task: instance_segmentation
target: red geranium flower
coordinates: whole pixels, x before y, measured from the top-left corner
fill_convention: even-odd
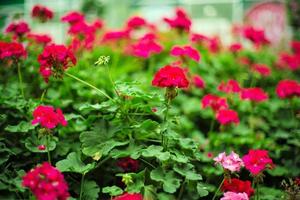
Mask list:
[[[28,187],[36,197],[39,200],[48,200],[52,199],[52,200],[56,199],[63,200],[67,200],[70,195],[69,196],[68,190],[68,186],[66,182],[62,173],[57,169],[47,162],[45,162],[41,165],[39,165],[35,168],[28,172],[27,173],[23,178],[22,185],[24,187]]]
[[[4,42],[0,41],[0,58],[1,60],[6,59],[18,59],[22,57],[26,57],[26,52],[22,44],[15,42]]]
[[[38,123],[43,127],[50,129],[56,128],[55,127],[59,124],[63,125],[61,126],[65,126],[67,125],[67,121],[66,121],[64,116],[62,112],[59,108],[55,109],[51,106],[44,106],[40,105],[34,110],[33,115],[34,118],[32,122],[33,125]]]
[[[177,8],[176,11],[176,16],[173,18],[164,18],[164,20],[171,28],[175,28],[180,30],[184,30],[188,32],[190,29],[192,23],[191,20],[183,9],[179,8]]]
[[[117,197],[113,198],[113,200],[143,200],[143,196],[141,194],[137,193],[129,194],[130,193],[125,193]]]
[[[232,53],[236,53],[242,50],[243,48],[242,44],[238,43],[233,43],[235,44],[231,44],[229,48],[229,49]]]
[[[39,34],[35,34],[31,33],[27,35],[27,38],[30,40],[34,41],[35,43],[44,45],[44,46],[48,44],[52,41],[51,37],[50,37],[47,35]]]
[[[272,159],[269,157],[268,152],[269,151],[263,150],[249,150],[248,154],[243,157],[242,159],[244,163],[246,169],[250,171],[252,175],[257,175],[264,170],[268,168],[271,169],[275,166],[274,165]]]
[[[45,48],[42,53],[38,57],[38,61],[40,64],[40,72],[46,82],[48,82],[49,78],[52,74],[56,77],[62,78],[64,70],[68,69],[67,68],[76,64],[76,59],[74,56],[74,54],[63,45],[59,45],[53,44],[50,45],[45,47]]]
[[[292,41],[291,44],[291,48],[292,48],[294,53],[296,54],[300,54],[300,41]]]
[[[245,88],[241,90],[241,92],[240,96],[242,100],[248,100],[258,102],[266,101],[268,99],[268,95],[267,93],[262,90],[264,89],[258,88]]]
[[[223,125],[228,125],[232,123],[239,124],[239,120],[238,113],[236,111],[228,109],[223,109],[219,110],[216,114],[216,118],[219,123]]]
[[[230,79],[227,83],[222,81],[218,87],[218,90],[226,93],[238,93],[242,90],[241,89],[238,82],[235,80]]]
[[[7,33],[11,33],[15,36],[13,37],[19,38],[23,36],[27,33],[30,32],[30,29],[27,23],[22,21],[20,22],[13,22],[10,24],[8,26],[5,31]]]
[[[201,34],[195,33],[193,34],[192,34],[190,38],[191,42],[197,43],[201,43],[209,40],[210,39],[206,36]]]
[[[71,11],[73,12],[70,12],[65,15],[61,18],[61,21],[66,22],[70,24],[74,24],[80,22],[84,20],[84,15],[82,13],[75,11]]]
[[[258,73],[263,76],[265,76],[265,77],[270,75],[271,74],[271,70],[267,65],[263,64],[255,64],[252,66],[252,70]]]
[[[244,37],[251,41],[252,42],[258,47],[262,45],[265,45],[270,43],[268,39],[266,38],[264,30],[262,29],[255,28],[251,26],[245,26],[243,30]]]
[[[205,83],[201,76],[198,75],[194,75],[193,78],[193,82],[196,87],[200,89],[204,89],[205,87]]]
[[[159,70],[155,75],[153,81],[152,79],[152,84],[153,86],[162,87],[170,87],[187,88],[189,84],[189,82],[187,78],[183,69],[179,67],[175,67],[168,65]]]
[[[130,29],[135,29],[140,28],[147,25],[147,23],[145,19],[141,17],[137,16],[132,16],[134,17],[129,18],[127,22],[127,27]]]
[[[115,31],[109,31],[105,33],[104,34],[102,38],[102,42],[114,42],[122,40],[125,40],[130,38],[130,33],[128,29],[123,29],[125,30]]]
[[[227,103],[227,102],[226,98],[224,98],[214,95],[210,94],[206,94],[202,99],[202,108],[210,107],[212,108],[214,112],[216,112],[223,109],[228,109],[229,107]]]
[[[175,47],[172,47],[170,54],[173,56],[177,57],[180,56],[185,57],[185,56],[190,58],[196,61],[197,62],[199,62],[200,58],[200,55],[198,51],[194,48],[190,46],[185,46],[181,47],[177,46],[173,46]]]
[[[126,172],[135,172],[137,171],[139,167],[139,163],[138,160],[135,160],[129,157],[125,157],[127,158],[122,158],[117,161],[117,166],[121,168]]]
[[[32,13],[31,14],[33,18],[37,18],[42,22],[44,22],[53,18],[53,11],[52,11],[48,8],[44,6],[40,5],[35,5],[32,10]]]
[[[282,99],[287,98],[293,98],[291,97],[296,96],[300,97],[300,83],[294,80],[281,80],[278,84],[276,88],[276,93],[278,97]]]
[[[282,68],[287,68],[293,71],[299,69],[300,67],[300,55],[298,54],[293,55],[286,53],[281,53],[279,56],[279,58],[277,62],[278,66]]]
[[[233,179],[225,179],[225,180],[222,186],[222,190],[225,191],[229,191],[234,192],[241,193],[245,192],[248,196],[249,197],[250,197],[254,194],[254,190],[251,186],[251,182],[249,181],[243,181],[236,178],[231,178]]]

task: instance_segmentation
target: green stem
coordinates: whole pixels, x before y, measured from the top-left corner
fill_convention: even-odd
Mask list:
[[[110,66],[106,65],[108,76],[110,81],[117,96],[120,96],[116,88],[116,86],[112,78],[109,67]]]
[[[215,199],[217,196],[225,180],[225,177],[224,177],[218,188],[213,197],[212,200],[216,200]]]
[[[256,183],[256,200],[259,200],[260,199],[259,194],[259,185],[260,184]]]
[[[139,158],[140,160],[154,169],[156,168],[156,167],[147,161],[141,158]]]
[[[163,124],[168,128],[168,124],[166,123],[168,123],[167,118],[168,120],[168,115],[170,107],[170,101],[171,103],[170,99],[166,98],[165,102],[166,110],[164,114]],[[167,146],[166,141],[165,134],[166,130],[163,130],[161,133],[161,141],[163,142],[161,142],[164,149],[166,149],[166,144]]]
[[[44,100],[44,97],[47,92],[47,89],[45,89],[42,94],[40,100],[41,104]]]
[[[50,136],[48,134],[46,137],[46,145],[47,151],[48,161],[51,165],[51,156],[49,146],[49,140]]]
[[[211,133],[212,132],[214,127],[215,121],[213,118],[210,124],[210,126],[209,133]]]
[[[14,61],[16,62],[18,71],[19,85],[23,99],[25,100],[25,97],[23,87],[22,75],[21,71],[21,67],[19,63],[17,62],[19,61]]]
[[[73,75],[68,73],[68,72],[63,73],[70,77],[82,83],[87,86],[88,86],[93,89],[97,91],[99,93],[111,100],[113,100],[111,97],[101,90],[87,82]]]
[[[82,174],[80,186],[80,193],[79,200],[81,200],[82,199],[83,189],[84,180],[85,174]]]
[[[97,164],[95,168],[97,168],[107,161],[108,159],[109,161],[110,157],[107,157],[105,158]]]
[[[186,183],[186,181],[185,179],[181,186],[177,200],[181,200],[184,190],[184,187]]]

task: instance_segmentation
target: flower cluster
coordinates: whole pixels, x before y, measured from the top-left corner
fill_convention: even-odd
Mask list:
[[[136,29],[146,26],[148,24],[144,18],[138,16],[134,16],[130,18],[129,18],[127,22],[127,27],[130,29]]]
[[[190,38],[191,42],[196,44],[200,46],[200,47],[204,46],[212,53],[218,53],[221,48],[221,43],[219,38],[217,37],[210,37],[200,34],[196,33],[192,33]]]
[[[38,61],[40,65],[40,72],[46,82],[48,82],[49,78],[52,74],[56,77],[61,78],[63,75],[64,70],[65,70],[69,67],[76,64],[76,59],[71,51],[67,49],[64,45],[60,45],[52,44],[50,45],[45,47],[43,51],[38,57]]]
[[[263,64],[254,64],[252,65],[252,69],[255,73],[256,72],[262,76],[266,77],[269,76],[270,76],[271,72],[271,70],[267,65]]]
[[[33,113],[34,120],[33,118],[32,123],[33,125],[38,123],[43,127],[48,129],[52,129],[59,125],[60,123],[62,126],[66,126],[67,124],[67,122],[62,112],[59,108],[55,109],[51,106],[45,106],[39,105],[41,106],[36,107]]]
[[[192,23],[191,20],[183,9],[177,8],[176,11],[176,16],[173,18],[164,18],[164,20],[171,28],[175,28],[181,31],[183,31],[183,30],[188,32],[190,29]]]
[[[222,189],[223,191],[227,191],[239,193],[245,193],[247,194],[249,198],[254,194],[254,190],[251,186],[251,182],[249,181],[243,181],[239,179],[235,178],[230,178],[232,179],[225,179],[223,185],[222,184]]]
[[[216,114],[216,118],[218,122],[222,125],[228,125],[233,123],[238,124],[239,124],[240,120],[239,121],[238,113],[236,111],[229,109],[223,109],[219,110]]]
[[[235,80],[229,79],[231,80],[226,81],[228,82],[223,82],[223,81],[219,84],[218,89],[220,91],[226,93],[239,93],[241,90],[241,88],[238,82]]]
[[[224,109],[228,109],[229,107],[227,103],[227,102],[226,98],[224,98],[214,95],[210,94],[206,94],[202,99],[202,108],[204,108],[211,107],[214,112],[218,112],[220,110]]]
[[[64,177],[62,173],[54,167],[49,164],[49,163],[46,162],[38,166],[30,171],[23,177],[23,181],[22,184],[24,187],[28,187],[36,197],[39,200],[55,200],[53,199],[61,200],[65,200],[70,196],[68,192],[68,186],[64,179]]]
[[[0,58],[1,60],[6,59],[18,59],[22,57],[26,57],[26,52],[22,44],[15,42],[6,42],[0,41]]]
[[[247,39],[251,41],[254,45],[258,47],[262,45],[265,45],[270,43],[268,39],[266,38],[265,33],[263,29],[255,28],[251,26],[247,26],[243,28],[243,36]]]
[[[257,149],[259,150],[249,150],[248,154],[244,156],[243,157],[242,159],[244,163],[246,169],[250,171],[252,175],[257,175],[266,169],[272,169],[274,166],[272,159],[269,157],[268,153],[269,152],[265,150],[261,150]]]
[[[13,22],[10,24],[8,26],[5,31],[7,33],[12,33],[15,39],[16,38],[21,38],[26,34],[30,32],[30,29],[27,23],[22,21],[18,22]]]
[[[214,158],[215,164],[220,164],[225,170],[229,170],[231,172],[236,172],[240,171],[240,168],[244,166],[242,159],[239,156],[239,155],[232,151],[232,152],[227,156],[225,152],[221,153],[216,157]]]
[[[131,49],[130,50],[134,56],[145,58],[148,58],[155,53],[157,54],[161,52],[163,49],[161,45],[155,41],[156,37],[154,34],[149,33],[144,36],[135,44],[131,45]]]
[[[246,193],[240,193],[230,192],[226,192],[225,194],[224,192],[224,196],[219,200],[249,200],[249,199]]]
[[[122,158],[117,161],[117,166],[123,169],[124,172],[135,172],[137,171],[139,167],[139,163],[138,161],[133,159],[129,157],[124,157],[126,158]]]
[[[53,11],[46,7],[41,5],[35,5],[32,10],[32,13],[31,14],[33,18],[37,18],[38,19],[42,22],[45,22],[53,18]]]
[[[181,57],[183,58],[188,57],[193,60],[197,62],[201,61],[200,60],[200,55],[198,51],[194,48],[190,46],[185,46],[181,47],[177,46],[174,46],[171,50],[170,54],[173,56],[177,57]]]
[[[73,24],[80,22],[84,20],[84,15],[82,13],[75,11],[71,11],[73,12],[70,12],[63,16],[61,19],[63,22],[66,22],[72,25]]]
[[[287,98],[291,98],[295,96],[296,96],[300,97],[300,83],[294,80],[281,80],[278,84],[276,88],[276,93],[278,97],[282,99]]]
[[[127,193],[125,193],[121,195],[114,198],[112,199],[115,200],[143,200],[143,196],[141,194],[137,193],[131,193],[133,194]]]
[[[160,71],[158,71],[155,75],[153,80],[152,81],[152,86],[163,87],[182,88],[186,88],[189,86],[189,82],[187,78],[183,69],[182,68],[168,65],[158,70]]]

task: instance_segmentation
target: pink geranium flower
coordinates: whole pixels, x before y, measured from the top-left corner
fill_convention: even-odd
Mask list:
[[[238,113],[236,111],[228,109],[223,109],[219,110],[216,114],[216,118],[219,123],[223,125],[228,125],[232,123],[239,124],[240,121],[239,120]]]
[[[268,95],[263,89],[259,88],[244,88],[243,90],[242,88],[241,94],[240,96],[242,100],[248,100],[256,102],[262,102],[267,100],[268,99]]]
[[[247,194],[243,192],[243,193],[227,192],[223,194],[225,195],[219,200],[249,200],[249,198]]]
[[[45,162],[41,165],[39,165],[35,168],[30,171],[23,177],[22,186],[30,189],[37,199],[38,200],[55,200],[53,199],[62,200],[67,200],[70,195],[69,194],[68,190],[68,186],[66,182],[62,173],[50,164],[47,162]]]
[[[222,109],[228,109],[229,107],[226,99],[215,95],[209,94],[208,94],[203,97],[201,103],[202,101],[202,108],[212,107],[210,108],[212,108],[214,112],[216,112]]]
[[[66,22],[70,24],[74,24],[79,22],[84,21],[84,15],[82,13],[75,11],[71,11],[73,12],[70,12],[63,16],[61,19],[62,22]]]
[[[250,171],[252,175],[257,175],[266,169],[272,169],[274,166],[272,159],[269,157],[268,153],[269,152],[265,150],[261,150],[257,149],[259,150],[249,150],[248,154],[244,156],[243,157],[242,159],[244,163],[246,169]]]
[[[174,46],[171,50],[170,54],[173,56],[178,57],[188,57],[197,62],[201,61],[200,60],[200,55],[198,51],[194,48],[190,46],[185,46],[181,47],[177,46]]]
[[[67,122],[62,112],[59,108],[55,109],[51,106],[46,106],[40,105],[34,110],[33,114],[34,120],[33,118],[32,123],[33,125],[39,123],[42,127],[50,129],[52,129],[59,125],[60,123],[62,126],[66,126],[67,124]]]
[[[139,16],[134,16],[130,18],[129,18],[127,22],[127,27],[130,29],[135,29],[140,28],[147,25],[147,23],[145,19]]]
[[[240,168],[244,166],[242,159],[239,156],[239,155],[232,151],[230,154],[230,155],[227,156],[225,152],[221,153],[216,157],[213,159],[215,162],[215,164],[220,164],[223,168],[232,172],[236,172],[240,171]]]
[[[163,48],[159,43],[155,41],[155,35],[151,34],[146,34],[145,36],[140,39],[137,43],[132,45],[130,50],[134,56],[145,58],[149,58],[151,55],[160,53],[163,49]]]

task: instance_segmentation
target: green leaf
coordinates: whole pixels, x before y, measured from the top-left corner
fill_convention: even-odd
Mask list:
[[[83,186],[82,199],[85,200],[97,200],[99,195],[97,194],[100,192],[100,188],[99,187],[95,181],[90,181],[86,180],[88,181],[84,181]]]
[[[84,132],[80,134],[80,140],[82,143],[82,151],[85,155],[94,157],[93,156],[96,154],[99,154],[100,156],[104,156],[108,154],[111,150],[118,146],[122,146],[127,144],[130,142],[128,141],[122,141],[124,142],[117,141],[111,138],[106,138],[100,133],[94,132],[96,131],[92,131],[90,132]]]
[[[53,151],[56,147],[57,141],[58,143],[58,138],[54,136],[50,136],[49,141],[47,142],[47,136],[45,135],[40,138],[39,138],[34,134],[30,135],[32,136],[26,138],[25,143],[25,147],[32,152],[37,153],[45,153],[47,152],[47,148],[46,144],[47,145],[48,142],[48,144],[49,151]],[[39,150],[38,147],[40,145],[45,145],[46,147],[46,149],[44,150]]]
[[[174,171],[185,177],[186,179],[191,180],[202,180],[202,176],[201,175],[196,173],[194,169],[194,166],[191,164],[178,164],[173,167]]]
[[[180,186],[180,179],[176,177],[175,173],[173,171],[165,172],[160,167],[156,169],[151,171],[150,175],[151,179],[156,181],[164,183],[163,184],[163,190],[168,193],[175,193],[176,191]]]
[[[123,192],[124,191],[120,188],[116,186],[106,186],[108,187],[104,187],[102,190],[103,193],[107,193],[111,196],[117,196],[122,194]]]
[[[180,146],[185,149],[189,149],[193,150],[197,149],[197,147],[194,140],[193,140],[189,138],[182,138],[184,139],[180,139],[179,142]]]
[[[147,157],[156,157],[157,154],[160,154],[163,149],[163,147],[162,146],[158,146],[152,145],[150,146],[144,150],[143,149],[142,156]]]
[[[56,167],[62,172],[74,172],[82,174],[85,174],[91,170],[94,169],[95,165],[95,163],[90,163],[86,165],[82,162],[79,155],[74,152],[71,152],[67,157],[67,158],[56,163]]]
[[[15,125],[8,125],[5,129],[6,131],[11,132],[22,132],[24,133],[34,129],[36,127],[34,126],[29,122],[25,121],[21,121],[19,124]]]
[[[208,195],[209,193],[206,186],[205,187],[202,183],[198,183],[197,186],[197,191],[200,197],[203,197]]]

